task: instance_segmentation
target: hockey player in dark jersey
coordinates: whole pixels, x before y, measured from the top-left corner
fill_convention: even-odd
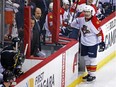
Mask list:
[[[18,49],[19,45],[18,46],[20,39],[17,37],[16,37],[12,39],[12,45],[7,46],[4,48],[3,49],[1,53],[1,64],[5,70],[8,70],[13,71],[13,72],[17,78],[19,76],[24,73],[21,71],[22,65],[24,61],[25,58],[24,57],[20,52]]]
[[[0,85],[0,87],[11,87],[12,84],[15,80],[15,75],[13,74],[14,73],[9,70],[5,70],[3,73],[3,81]]]

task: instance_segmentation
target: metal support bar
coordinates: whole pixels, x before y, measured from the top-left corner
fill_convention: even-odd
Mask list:
[[[5,5],[5,0],[0,0],[0,43],[4,44],[4,25],[5,27],[4,17]]]

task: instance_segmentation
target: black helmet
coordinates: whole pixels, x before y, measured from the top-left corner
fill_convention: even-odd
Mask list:
[[[14,37],[12,40],[12,42],[19,42],[20,40],[18,37]]]
[[[12,72],[9,70],[5,70],[3,73],[3,81],[6,82],[10,82],[12,79],[14,81],[15,76],[14,76],[13,72]]]
[[[19,44],[20,40],[18,37],[14,37],[12,40],[13,45],[15,46],[16,44],[17,41]]]

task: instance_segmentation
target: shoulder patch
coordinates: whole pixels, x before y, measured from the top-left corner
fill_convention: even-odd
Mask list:
[[[62,13],[62,10],[60,8],[60,13]]]
[[[98,22],[97,20],[96,24],[100,24],[99,20]]]
[[[91,21],[92,21],[93,24],[96,28],[97,29],[101,26],[100,23],[100,22],[97,18],[96,16],[93,16]]]

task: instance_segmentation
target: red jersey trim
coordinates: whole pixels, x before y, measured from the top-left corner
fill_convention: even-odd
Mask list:
[[[99,20],[98,20],[96,16],[93,16],[91,20],[96,29],[98,30],[101,25]]]

